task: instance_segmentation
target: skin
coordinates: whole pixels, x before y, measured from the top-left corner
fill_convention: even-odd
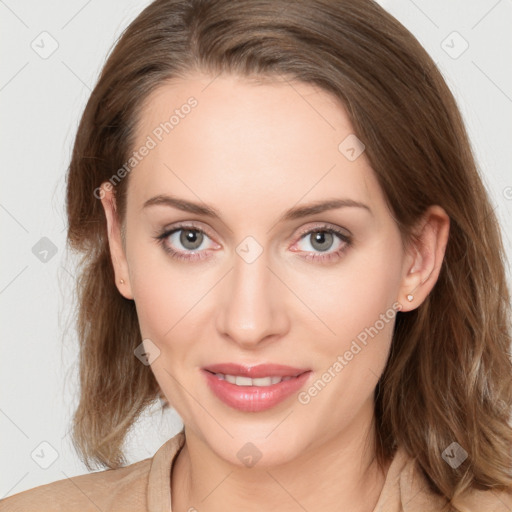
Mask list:
[[[440,206],[431,206],[417,228],[421,243],[403,248],[399,231],[364,153],[350,162],[337,147],[353,130],[344,108],[328,93],[305,83],[278,81],[261,85],[240,77],[193,75],[184,80],[167,83],[149,96],[138,124],[137,148],[168,115],[194,95],[199,104],[130,172],[124,246],[112,191],[104,187],[102,196],[117,287],[124,297],[135,300],[143,340],[149,337],[161,353],[150,366],[165,396],[185,423],[187,440],[174,465],[171,490],[173,510],[223,511],[228,510],[337,510],[372,511],[383,487],[387,467],[379,471],[374,461],[373,430],[374,389],[387,361],[394,319],[388,322],[348,364],[307,404],[300,404],[296,394],[266,412],[243,412],[230,408],[211,393],[199,369],[209,363],[236,362],[244,364],[277,363],[313,370],[303,390],[307,390],[347,350],[357,335],[373,324],[398,301],[405,312],[418,307],[432,289],[438,277],[448,237],[449,218]],[[207,233],[198,251],[210,256],[202,260],[175,260],[153,238],[182,220]],[[349,198],[371,208],[344,207],[285,222],[277,220],[289,208],[331,198]],[[211,204],[221,215],[222,221],[161,205],[142,208],[145,201],[159,194],[171,194],[194,202]],[[335,236],[323,252],[312,236],[300,233],[324,225],[340,229],[353,240],[340,257],[323,264],[304,256],[333,254],[347,243]],[[264,252],[249,264],[235,250],[248,235],[255,239]],[[247,442],[252,442],[263,456],[253,467],[246,467],[236,454]],[[193,250],[179,242],[180,231],[166,240],[176,250],[189,255]],[[413,301],[405,299],[412,291]]]

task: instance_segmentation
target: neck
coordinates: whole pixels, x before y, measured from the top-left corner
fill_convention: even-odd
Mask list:
[[[378,467],[375,458],[373,407],[372,403],[372,409],[365,411],[345,430],[325,439],[320,445],[316,443],[292,460],[279,465],[260,468],[256,465],[251,468],[236,466],[219,457],[200,439],[193,433],[186,431],[186,443],[175,460],[171,478],[172,510],[211,512],[230,510],[256,511],[277,509],[283,512],[321,510],[325,512],[345,510],[353,512],[373,512],[384,483],[389,461],[384,471]]]

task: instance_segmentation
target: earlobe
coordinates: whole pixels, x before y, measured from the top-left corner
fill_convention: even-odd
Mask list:
[[[427,209],[416,231],[416,238],[411,243],[410,249],[404,261],[404,274],[401,285],[398,301],[402,303],[405,296],[406,300],[401,311],[409,311],[415,309],[425,300],[437,281],[442,265],[448,240],[450,223],[449,218],[444,209],[439,206],[435,205]]]
[[[115,196],[110,186],[106,186],[107,181],[101,185],[101,200],[104,210],[106,218],[109,247],[110,252],[115,275],[115,284],[121,294],[128,299],[133,299],[133,296],[128,271],[128,266],[122,242],[121,231],[116,206]]]

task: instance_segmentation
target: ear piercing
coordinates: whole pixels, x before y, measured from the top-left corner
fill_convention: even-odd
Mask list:
[[[120,280],[120,284],[124,284],[125,281],[122,279]]]

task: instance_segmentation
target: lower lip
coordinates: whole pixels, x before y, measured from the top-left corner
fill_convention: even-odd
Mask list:
[[[270,409],[286,399],[301,388],[310,376],[311,370],[293,378],[270,386],[238,386],[219,378],[210,372],[203,370],[209,387],[218,398],[227,405],[235,409],[246,412],[258,412]]]

